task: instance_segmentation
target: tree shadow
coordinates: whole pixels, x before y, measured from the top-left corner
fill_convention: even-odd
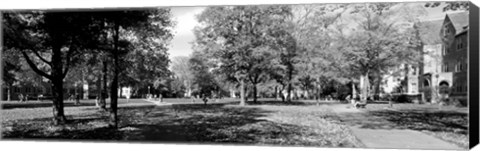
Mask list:
[[[390,122],[393,123],[399,127],[421,131],[424,130],[436,132],[452,132],[462,134],[468,134],[468,114],[452,111],[437,111],[433,112],[413,110],[399,112],[397,111],[372,111],[368,114],[375,116],[385,119]]]
[[[317,102],[313,100],[308,101],[304,100],[294,100],[289,102],[285,101],[277,100],[262,100],[257,102],[249,101],[246,103],[249,105],[265,105],[284,106],[290,106],[288,105],[295,106],[310,106],[314,105],[335,104],[344,104],[344,102],[332,101],[319,101]]]
[[[129,124],[122,127],[127,128],[131,128],[131,131],[126,131],[127,140],[133,141],[152,142],[174,142],[176,143],[189,142],[230,143],[258,143],[269,139],[272,142],[262,142],[265,143],[276,143],[273,141],[279,141],[290,142],[291,145],[299,141],[292,141],[294,137],[289,137],[295,135],[301,135],[302,127],[295,125],[276,123],[262,119],[269,111],[253,107],[242,107],[228,106],[221,104],[212,104],[208,105],[198,104],[180,104],[174,105],[170,108],[156,108],[143,117],[146,122]]]
[[[108,114],[104,114],[100,112],[94,114],[80,115],[69,117],[72,121],[66,124],[66,128],[59,128],[51,125],[51,118],[17,121],[12,121],[8,126],[14,129],[3,133],[4,138],[8,139],[37,140],[64,140],[68,139],[74,141],[78,140],[89,141],[108,141],[149,142],[156,143],[160,142],[173,143],[204,143],[257,144],[264,144],[308,146],[320,146],[326,143],[314,140],[310,141],[303,138],[319,135],[307,127],[291,124],[280,123],[266,120],[265,116],[272,112],[256,107],[249,106],[243,107],[231,105],[217,104],[179,104],[168,106],[153,106],[131,107],[119,108],[119,129],[113,129],[108,127],[109,118]]]
[[[13,109],[20,108],[18,109],[33,108],[41,108],[52,107],[53,105],[54,104],[50,101],[45,101],[43,102],[18,102],[6,103],[2,103],[1,108],[2,109],[6,110],[9,109]],[[70,101],[66,102],[68,101],[64,102],[64,107],[79,107],[94,106],[96,105],[95,102],[81,102],[81,103],[77,105],[73,102]]]

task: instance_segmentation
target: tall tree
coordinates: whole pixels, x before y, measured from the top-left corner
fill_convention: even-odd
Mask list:
[[[193,89],[192,94],[197,95],[198,95],[203,98],[204,97],[209,97],[213,95],[212,92],[216,90],[217,86],[213,75],[206,64],[206,59],[202,57],[200,56],[202,55],[192,55],[192,56],[188,61],[190,70],[193,75],[193,79],[192,84]],[[193,52],[195,53],[193,54],[197,53],[199,52]]]
[[[255,66],[255,64],[263,61],[257,55],[261,56],[265,54],[260,52],[270,47],[266,44],[270,39],[274,39],[268,31],[272,29],[274,25],[284,22],[284,17],[290,15],[290,10],[288,6],[231,6],[226,7],[210,7],[203,11],[197,18],[201,24],[195,31],[196,35],[195,47],[211,55],[218,63],[222,71],[229,76],[234,77],[240,83],[241,105],[245,105],[246,99],[245,93],[246,83],[248,79],[255,84],[260,81],[256,71],[264,71],[256,67],[266,67],[264,66]]]
[[[191,97],[192,87],[193,75],[191,69],[190,71],[189,60],[191,58],[184,56],[177,56],[172,59],[171,69],[172,71],[178,79],[179,80],[183,83],[182,84],[186,89],[186,95],[187,97]]]
[[[165,55],[158,55],[164,53],[167,45],[171,37],[171,32],[170,28],[172,25],[170,10],[158,8],[156,9],[143,10],[107,11],[98,13],[99,19],[104,21],[106,30],[109,34],[109,41],[111,45],[109,48],[110,55],[113,60],[112,67],[113,65],[113,75],[111,83],[110,94],[111,101],[110,106],[111,127],[118,128],[118,113],[117,115],[118,99],[119,77],[120,73],[125,71],[125,67],[120,66],[120,64],[127,54],[134,49],[138,49],[154,55],[154,61],[160,60],[165,61],[169,57],[162,57]],[[167,66],[149,64],[150,62],[145,63],[153,66],[147,66],[148,71],[166,71]],[[154,75],[146,73],[147,75],[154,76],[162,76],[160,75]],[[164,58],[158,58],[159,56]]]
[[[418,61],[421,51],[417,50],[420,40],[415,31],[411,28],[412,22],[411,16],[405,16],[399,10],[402,6],[395,3],[380,3],[378,4],[370,4],[354,5],[355,10],[351,12],[356,14],[357,25],[355,30],[350,30],[347,38],[345,38],[342,45],[347,45],[346,49],[340,49],[343,55],[348,62],[345,62],[354,73],[360,74],[361,90],[361,99],[364,101],[369,93],[369,78],[376,73],[383,73],[390,69],[397,67],[399,63],[409,63]]]
[[[63,108],[63,80],[70,68],[75,63],[82,51],[90,47],[94,47],[96,38],[97,28],[92,21],[91,13],[85,12],[55,12],[34,11],[30,12],[7,12],[3,14],[4,18],[3,24],[5,25],[4,29],[5,49],[12,49],[21,52],[26,61],[33,71],[51,81],[54,99],[53,102],[54,124],[63,124],[66,120]],[[42,70],[38,65],[47,64],[46,69]]]
[[[293,7],[293,11],[294,15],[289,19],[293,26],[290,31],[297,41],[297,52],[298,62],[294,64],[298,71],[296,78],[296,80],[305,84],[309,83],[315,85],[311,87],[317,101],[322,87],[326,78],[339,80],[344,77],[342,73],[337,66],[342,64],[339,59],[340,53],[332,45],[335,41],[335,36],[339,33],[334,27],[340,27],[343,15],[347,9],[346,4],[322,4],[320,5],[297,5]]]

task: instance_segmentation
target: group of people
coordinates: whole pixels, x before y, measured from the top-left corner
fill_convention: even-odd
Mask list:
[[[28,101],[29,95],[27,94],[24,96],[23,94],[19,94],[18,97],[20,102],[24,102]]]

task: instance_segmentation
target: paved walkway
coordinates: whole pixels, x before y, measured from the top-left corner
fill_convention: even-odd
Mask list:
[[[401,129],[371,129],[361,128],[357,126],[351,126],[352,133],[368,148],[387,149],[412,149],[449,150],[465,150],[455,145],[418,131]],[[332,105],[324,106],[330,108],[338,114],[344,113],[348,113],[357,112],[358,114],[362,114],[362,112],[367,112],[364,110],[351,108],[347,108],[347,105],[343,104],[339,104],[337,105]]]
[[[392,130],[374,129],[351,128],[354,135],[368,148],[396,149],[431,149],[438,150],[436,149],[447,150],[464,150],[456,145],[451,144],[439,139],[425,134],[417,131],[410,130],[406,130],[390,129]]]

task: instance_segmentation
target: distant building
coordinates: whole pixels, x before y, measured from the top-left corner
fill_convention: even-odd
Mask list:
[[[467,57],[468,47],[468,12],[457,13],[447,14],[443,20],[436,20],[424,21],[414,25],[420,32],[420,37],[422,42],[419,48],[423,52],[421,61],[417,64],[402,64],[388,74],[384,76],[383,85],[383,89],[388,93],[396,92],[408,95],[412,95],[422,96],[422,100],[426,102],[436,103],[435,95],[439,90],[442,85],[448,87],[448,96],[451,101],[462,101],[466,102],[467,92],[467,71],[468,61]],[[400,91],[395,89],[400,87]]]

